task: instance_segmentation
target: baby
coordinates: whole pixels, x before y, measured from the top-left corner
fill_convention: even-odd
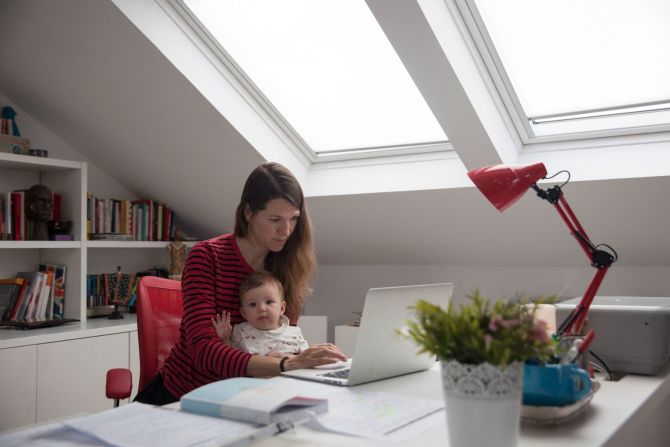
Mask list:
[[[233,329],[230,323],[230,313],[224,312],[211,319],[217,334],[223,342],[246,352],[262,355],[284,353],[297,354],[308,348],[308,344],[303,337],[300,328],[289,325],[289,320],[284,314],[286,303],[284,299],[282,283],[274,276],[267,272],[257,272],[252,274],[241,284],[239,293],[241,302],[240,313],[246,321],[236,325]]]

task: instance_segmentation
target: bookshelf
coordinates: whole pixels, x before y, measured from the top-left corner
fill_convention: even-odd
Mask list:
[[[73,222],[74,241],[0,241],[0,277],[12,277],[19,271],[34,271],[39,263],[65,264],[67,268],[65,294],[65,317],[78,320],[83,323],[87,322],[86,309],[86,274],[111,273],[120,264],[125,272],[132,272],[159,265],[170,265],[167,250],[170,241],[86,241],[86,196],[88,189],[87,164],[82,162],[0,153],[0,193],[27,188],[41,182],[62,196],[62,218]],[[39,329],[28,331],[41,339]],[[184,242],[188,247],[192,246],[195,242]],[[75,326],[68,324],[62,330]],[[31,339],[22,335],[21,339]]]
[[[28,188],[37,183],[45,184],[53,191],[62,195],[62,218],[73,222],[72,229],[74,241],[0,241],[0,277],[12,277],[19,271],[35,271],[39,263],[63,264],[67,266],[65,294],[65,318],[81,320],[85,318],[84,283],[86,268],[86,251],[81,241],[85,238],[85,207],[85,194],[87,182],[87,163],[4,153],[0,153],[0,192],[5,192]]]
[[[80,321],[56,327],[25,330],[0,327],[0,364],[4,365],[0,377],[0,394],[6,397],[0,405],[0,431],[18,426],[83,412],[95,412],[110,408],[113,402],[104,397],[105,371],[115,367],[131,367],[135,381],[139,376],[136,323],[135,315],[126,315],[123,320],[110,320],[106,318],[86,318],[86,274],[111,273],[120,264],[125,272],[133,272],[159,265],[169,265],[168,242],[122,241],[86,241],[86,197],[88,189],[87,164],[82,162],[0,153],[0,193],[29,188],[40,182],[62,196],[62,220],[72,220],[73,241],[0,241],[0,278],[14,277],[18,271],[35,271],[39,263],[66,264],[65,305],[65,317]]]

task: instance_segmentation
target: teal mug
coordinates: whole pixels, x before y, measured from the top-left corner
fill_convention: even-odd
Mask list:
[[[588,373],[572,362],[571,364],[550,364],[544,365],[524,364],[523,404],[527,405],[548,406],[564,406],[577,401],[587,396],[591,390],[591,381]]]

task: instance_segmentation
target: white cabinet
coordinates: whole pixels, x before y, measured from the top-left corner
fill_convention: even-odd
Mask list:
[[[114,407],[113,401],[105,397],[105,381],[107,369],[129,366],[129,333],[85,338],[52,343],[41,344],[37,346],[37,413],[36,418],[38,422],[78,413],[93,413]]]
[[[36,378],[37,346],[23,346],[0,350],[0,369],[1,373],[0,384],[0,431],[34,423],[36,419]]]
[[[29,331],[0,331],[0,431],[38,422],[61,418],[74,414],[90,413],[112,408],[114,401],[105,397],[105,382],[107,370],[113,368],[130,368],[133,373],[135,384],[139,374],[139,361],[135,315],[129,315],[123,320],[92,319],[86,322],[73,323],[70,327],[63,326]]]

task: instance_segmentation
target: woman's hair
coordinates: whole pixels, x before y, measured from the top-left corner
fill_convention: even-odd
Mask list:
[[[240,286],[239,291],[240,300],[243,301],[246,294],[250,291],[271,283],[276,286],[279,292],[281,300],[284,300],[284,290],[280,280],[271,273],[263,271],[264,272],[254,272],[243,281]]]
[[[306,208],[302,190],[297,180],[288,169],[278,163],[270,162],[256,167],[247,178],[236,213],[234,234],[238,237],[247,237],[250,226],[245,216],[246,206],[254,214],[265,209],[268,201],[275,199],[285,199],[301,212],[292,234],[281,251],[267,253],[265,260],[265,268],[280,280],[284,289],[284,295],[287,305],[286,315],[293,320],[298,318],[302,309],[303,300],[311,293],[309,282],[316,269],[316,261],[310,220]]]

